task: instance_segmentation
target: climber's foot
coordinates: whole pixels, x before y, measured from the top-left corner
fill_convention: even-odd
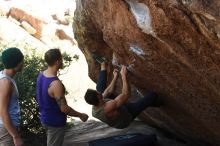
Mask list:
[[[98,54],[92,53],[92,55],[93,59],[97,61],[98,63],[102,64],[103,63],[107,63],[108,61],[108,59],[106,57],[97,55]]]

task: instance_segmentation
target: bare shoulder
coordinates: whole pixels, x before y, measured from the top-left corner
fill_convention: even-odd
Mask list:
[[[61,81],[59,80],[55,80],[51,82],[50,87],[57,88],[62,88],[63,85]]]
[[[5,88],[10,87],[8,88],[12,87],[12,84],[10,80],[6,78],[2,78],[4,79],[0,79],[0,87],[3,87]],[[3,88],[0,88],[1,89]]]
[[[115,100],[111,100],[107,102],[106,101],[104,108],[105,113],[108,113],[116,109],[117,105],[117,104]]]
[[[12,89],[12,84],[10,80],[6,78],[4,78],[0,80],[0,95],[4,95],[4,96],[10,93]]]
[[[60,80],[57,80],[53,81],[50,85],[49,90],[48,90],[50,95],[53,97],[57,97],[55,96],[59,97],[57,96],[62,97],[64,95],[65,91],[65,89],[61,81]]]

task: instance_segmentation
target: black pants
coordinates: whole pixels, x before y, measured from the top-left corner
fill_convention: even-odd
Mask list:
[[[148,107],[152,105],[156,100],[157,98],[157,94],[154,92],[149,92],[149,93],[144,96],[144,97],[140,99],[135,102],[129,102],[124,104],[123,107],[124,105],[131,114],[132,114],[134,120],[143,110],[144,110]],[[99,76],[96,88],[98,92],[103,93],[107,86],[106,83],[107,85],[107,72],[106,70],[102,70],[99,75]],[[111,95],[113,96],[111,96],[107,98],[113,99],[118,96]]]

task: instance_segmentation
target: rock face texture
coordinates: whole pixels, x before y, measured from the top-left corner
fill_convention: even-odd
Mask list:
[[[129,80],[138,90],[143,91],[154,90],[162,97],[165,103],[163,107],[156,109],[152,108],[148,108],[141,116],[146,122],[167,130],[176,135],[186,140],[193,140],[215,145],[220,145],[220,1],[218,0],[154,0],[77,0],[77,8],[75,14],[74,29],[76,38],[81,49],[85,55],[89,64],[90,76],[92,79],[96,80],[100,66],[92,60],[91,52],[95,52],[101,55],[108,57],[112,62],[113,66],[128,65],[130,71]]]

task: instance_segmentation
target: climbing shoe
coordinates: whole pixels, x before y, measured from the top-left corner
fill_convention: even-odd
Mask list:
[[[107,63],[108,61],[108,59],[106,57],[97,55],[98,54],[92,53],[92,55],[93,59],[97,61],[97,62],[101,64],[102,63]]]

